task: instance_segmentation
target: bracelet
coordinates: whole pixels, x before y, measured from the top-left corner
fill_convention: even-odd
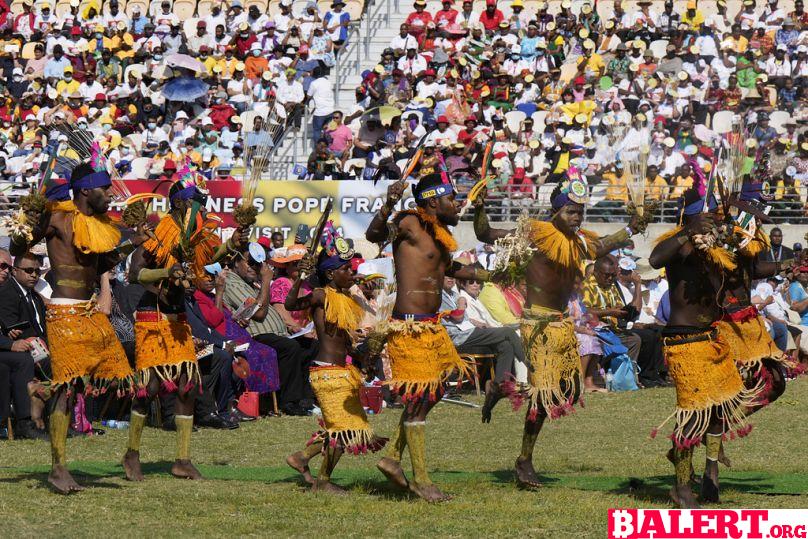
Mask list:
[[[629,227],[631,226],[626,226],[625,229],[626,232],[628,233],[629,237],[634,235],[636,233]]]

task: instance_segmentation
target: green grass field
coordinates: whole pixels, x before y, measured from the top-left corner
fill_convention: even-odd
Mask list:
[[[125,482],[119,462],[126,442],[126,431],[108,431],[106,436],[68,441],[70,468],[88,490],[65,498],[52,493],[45,483],[50,453],[46,443],[28,441],[0,442],[0,518],[6,536],[153,536],[259,536],[302,537],[324,536],[399,537],[433,535],[447,537],[509,536],[552,537],[605,537],[608,507],[670,507],[667,496],[672,470],[663,456],[669,445],[663,436],[651,441],[648,433],[671,412],[675,395],[670,388],[629,393],[588,396],[585,409],[545,427],[535,451],[536,466],[547,486],[537,491],[517,490],[511,470],[521,442],[522,412],[513,413],[507,403],[500,403],[491,425],[481,425],[478,410],[441,403],[429,417],[427,430],[428,460],[433,480],[454,496],[453,501],[432,506],[390,488],[375,468],[376,456],[343,458],[333,476],[335,482],[349,489],[350,497],[308,493],[293,471],[285,466],[284,456],[300,448],[316,428],[315,418],[268,418],[229,432],[202,430],[194,435],[192,453],[206,480],[200,482],[180,481],[167,474],[174,455],[174,434],[146,429],[142,454],[147,481],[137,484]],[[808,435],[808,376],[790,383],[782,399],[752,418],[755,428],[749,438],[726,444],[734,468],[722,468],[722,501],[727,507],[808,508],[808,470],[804,448]],[[371,419],[378,432],[388,436],[399,415],[393,409]],[[697,472],[703,466],[703,450],[697,451]]]

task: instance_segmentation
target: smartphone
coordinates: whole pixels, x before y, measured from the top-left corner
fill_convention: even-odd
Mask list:
[[[23,321],[18,323],[10,325],[5,328],[5,332],[7,333],[13,330],[22,330],[30,328],[30,322],[28,321]]]

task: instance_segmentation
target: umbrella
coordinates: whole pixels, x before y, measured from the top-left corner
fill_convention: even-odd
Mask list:
[[[362,116],[361,121],[365,122],[373,120],[378,121],[385,126],[390,126],[393,118],[401,116],[402,112],[398,108],[385,105],[383,106],[375,107],[365,112]]]
[[[205,71],[204,65],[196,59],[186,54],[175,53],[167,56],[166,59],[166,65],[171,67],[188,69],[195,72],[201,72]]]
[[[173,79],[167,82],[162,91],[163,96],[169,101],[186,102],[192,102],[197,99],[206,95],[209,88],[208,84],[200,80],[190,77],[182,77]]]

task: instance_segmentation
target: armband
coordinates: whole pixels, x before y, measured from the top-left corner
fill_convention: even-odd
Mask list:
[[[152,269],[142,268],[138,274],[138,282],[141,284],[152,284],[169,278],[171,269],[167,268]]]

